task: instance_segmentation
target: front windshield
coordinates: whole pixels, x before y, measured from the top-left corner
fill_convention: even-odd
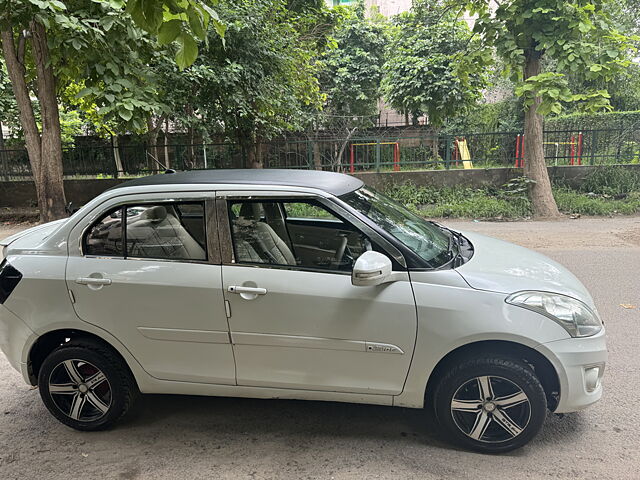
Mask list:
[[[444,230],[416,215],[398,203],[384,195],[368,187],[364,187],[340,197],[346,203],[370,219],[386,232],[390,234],[423,259],[432,267],[439,267],[451,260],[450,243],[451,237]]]

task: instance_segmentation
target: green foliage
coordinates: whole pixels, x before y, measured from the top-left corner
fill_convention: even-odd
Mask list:
[[[423,0],[414,2],[412,9],[395,17],[395,22],[385,70],[384,89],[387,99],[392,107],[415,118],[427,114],[430,124],[440,128],[448,118],[464,114],[469,107],[476,102],[485,84],[484,66],[492,61],[490,51],[482,47],[469,30],[466,22],[457,18],[456,14],[439,0]]]
[[[385,50],[388,40],[388,26],[385,19],[379,15],[365,16],[363,0],[360,0],[356,7],[336,8],[340,15],[337,25],[333,32],[327,49],[320,58],[318,76],[322,91],[326,96],[324,112],[330,116],[366,117],[373,117],[377,112],[377,103],[380,96],[380,85],[383,73],[382,69],[385,59]]]
[[[640,110],[638,111],[615,112],[593,113],[579,113],[550,117],[545,120],[545,129],[550,130],[565,130],[620,129],[636,130],[640,125]]]
[[[571,90],[566,74],[579,75],[590,81],[601,79],[608,81],[629,65],[629,52],[634,49],[632,44],[633,38],[622,35],[615,27],[603,6],[611,2],[604,0],[592,3],[585,1],[567,2],[563,0],[511,0],[499,3],[497,8],[491,8],[486,0],[468,0],[467,7],[470,13],[477,16],[474,29],[486,42],[495,46],[497,53],[504,61],[505,71],[516,84],[516,93],[524,98],[525,106],[531,106],[536,98],[542,99],[537,111],[544,115],[550,113],[559,114],[566,102],[578,102],[585,111],[600,110],[609,106],[609,95],[604,88],[590,88],[575,92]],[[540,59],[553,59],[556,72],[549,71],[525,75],[525,65]]]
[[[499,188],[442,187],[420,186],[410,183],[401,185],[391,184],[385,189],[385,193],[417,213],[429,218],[446,217],[500,219],[512,219],[525,218],[532,215],[531,205],[525,193],[531,180],[521,177],[512,180]],[[568,214],[599,215],[630,214],[640,213],[640,173],[614,167],[598,169],[585,181],[580,191],[560,186],[554,187],[554,196],[561,212]]]
[[[192,109],[211,123],[215,122],[236,140],[245,145],[255,143],[289,131],[298,130],[305,126],[310,112],[319,109],[322,101],[316,76],[316,66],[311,62],[319,38],[307,33],[309,18],[287,10],[284,0],[241,0],[231,5],[219,5],[220,17],[228,27],[226,34],[226,48],[218,42],[210,41],[192,68],[185,87],[191,89]]]
[[[60,112],[61,138],[62,144],[63,146],[73,144],[76,136],[82,135],[82,120],[79,113],[75,110],[67,111],[63,109]]]
[[[13,93],[10,81],[8,77],[4,63],[0,56],[0,121],[3,125],[12,129],[20,129],[18,117],[17,105]]]
[[[513,196],[507,189],[477,189],[466,187],[419,187],[411,183],[403,185],[395,185],[388,187],[385,191],[388,195],[425,217],[452,217],[475,218],[519,218],[526,217],[531,214],[528,200],[521,201]],[[514,196],[519,198],[519,193]]]
[[[197,40],[207,40],[207,32],[211,23],[212,29],[224,42],[226,26],[220,19],[217,12],[209,5],[210,1],[190,0],[101,0],[114,9],[120,9],[126,5],[125,11],[129,14],[137,26],[153,36],[157,36],[160,43],[165,45],[176,41],[178,45],[175,60],[181,70],[193,64],[198,55]],[[211,3],[217,4],[217,0]]]
[[[523,126],[523,105],[522,100],[516,97],[512,97],[501,101],[493,103],[479,103],[470,107],[466,115],[455,117],[448,120],[443,132],[458,135],[462,133],[489,132],[518,132],[522,130]]]
[[[563,212],[569,214],[596,215],[612,215],[619,214],[630,215],[640,213],[640,192],[634,192],[622,199],[616,199],[605,196],[589,195],[565,188],[555,188],[554,193],[559,209]]]
[[[142,30],[134,26],[130,18],[122,14],[123,1],[95,1],[85,2],[78,0],[65,2],[26,0],[15,2],[0,0],[0,8],[11,7],[4,16],[5,25],[10,25],[19,44],[23,38],[23,32],[29,32],[33,18],[45,26],[51,65],[55,76],[58,98],[68,109],[75,109],[98,130],[144,131],[147,117],[162,110],[166,107],[158,100],[157,90],[153,86],[153,59],[163,51],[151,37]],[[26,82],[32,86],[36,73],[34,59],[27,40],[24,62]]]
[[[581,191],[607,195],[622,195],[634,192],[640,192],[640,169],[632,169],[613,166],[615,167],[602,167],[598,168],[587,176],[581,186]]]

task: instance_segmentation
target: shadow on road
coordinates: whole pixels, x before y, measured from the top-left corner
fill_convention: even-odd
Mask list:
[[[434,416],[426,410],[330,402],[287,400],[273,400],[213,397],[158,395],[144,395],[132,415],[123,420],[117,428],[122,435],[127,431],[172,429],[202,433],[209,430],[211,434],[227,436],[287,437],[290,443],[314,437],[334,438],[338,440],[403,441],[456,451],[438,431]],[[584,429],[593,428],[584,421],[580,413],[562,416],[550,414],[541,433],[535,443],[554,443],[559,444],[579,438]],[[508,454],[515,456],[522,455],[521,451]]]

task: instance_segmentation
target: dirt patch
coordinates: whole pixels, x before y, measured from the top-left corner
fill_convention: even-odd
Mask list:
[[[533,249],[578,250],[588,250],[610,248],[640,247],[640,216],[607,218],[601,217],[583,217],[576,219],[534,221],[500,222],[462,221],[455,220],[443,222],[447,225],[457,229],[476,232],[495,237]]]
[[[0,207],[0,222],[29,222],[34,223],[39,221],[39,213],[37,208],[32,208],[4,207]]]

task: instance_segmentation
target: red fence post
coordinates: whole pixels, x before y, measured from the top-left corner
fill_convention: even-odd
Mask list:
[[[525,167],[525,134],[522,134],[521,139],[521,156],[520,167],[523,168]]]
[[[579,132],[578,139],[577,157],[577,161],[578,165],[581,165],[582,145],[583,145],[583,136],[582,132]]]
[[[457,137],[454,137],[454,145],[453,158],[456,162],[456,167],[460,166],[459,165],[459,158],[460,158],[458,145],[458,141]]]
[[[516,137],[516,141],[515,160],[515,168],[517,168],[519,167],[519,163],[520,143],[520,137],[519,133]]]
[[[400,159],[399,144],[396,142],[394,145],[394,155],[393,153],[394,159],[394,171],[400,171]]]
[[[571,136],[570,143],[570,165],[574,165],[575,149],[575,136]]]
[[[354,150],[354,146],[352,143],[350,146],[350,173],[354,173],[355,171],[355,163]]]

